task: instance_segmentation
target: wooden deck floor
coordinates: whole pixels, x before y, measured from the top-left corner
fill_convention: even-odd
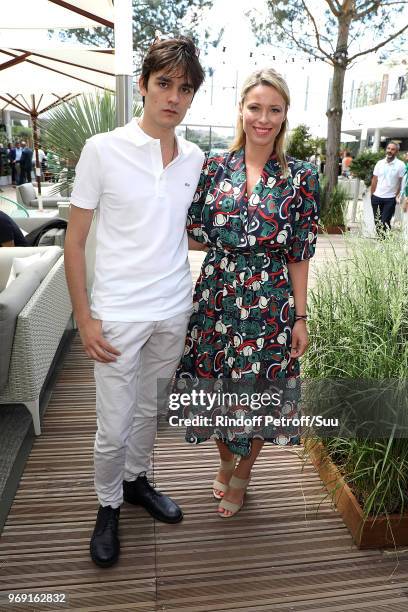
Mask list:
[[[91,363],[85,356],[76,337],[59,377],[43,423],[43,435],[36,440],[0,541],[0,611],[68,610],[80,612],[103,611],[143,611],[176,610],[184,612],[239,611],[325,612],[366,610],[406,612],[408,608],[408,557],[401,551],[398,565],[393,551],[358,551],[339,517],[323,494],[320,481],[311,464],[302,469],[296,450],[265,446],[257,463],[245,506],[237,516],[229,520],[219,519],[210,489],[217,461],[213,445],[209,443],[196,447],[184,444],[182,432],[162,425],[154,452],[155,480],[159,488],[171,494],[183,508],[186,518],[179,525],[167,525],[154,521],[143,509],[123,504],[120,525],[122,549],[119,563],[111,569],[98,569],[90,560],[88,550],[97,504],[93,489],[92,452],[95,429],[94,388]],[[68,604],[7,605],[5,597],[7,592],[67,593]]]

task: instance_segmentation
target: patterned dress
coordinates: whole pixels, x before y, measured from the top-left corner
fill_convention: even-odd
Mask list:
[[[190,237],[209,246],[194,292],[193,311],[188,329],[184,354],[176,374],[176,384],[181,388],[183,383],[199,384],[201,379],[260,382],[264,388],[267,381],[283,381],[285,393],[280,409],[280,415],[293,416],[299,414],[299,362],[290,358],[292,328],[294,321],[294,304],[287,264],[308,259],[314,255],[319,212],[318,197],[319,191],[317,169],[312,164],[288,158],[288,176],[283,176],[275,155],[268,160],[249,200],[246,194],[246,173],[244,152],[242,148],[236,152],[207,156],[196,193],[188,214],[187,230]],[[299,442],[298,429],[274,429],[267,433],[246,427],[231,427],[217,428],[200,425],[186,428],[186,441],[196,444],[211,437],[222,439],[234,453],[245,456],[250,453],[252,437],[258,437],[276,444],[295,444]],[[183,415],[192,417],[200,412],[187,407]],[[237,405],[232,411],[235,415],[249,410]]]

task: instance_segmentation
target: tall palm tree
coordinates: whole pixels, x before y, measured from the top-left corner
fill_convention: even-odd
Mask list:
[[[60,105],[48,113],[41,123],[41,131],[42,139],[49,154],[48,158],[49,170],[59,176],[59,183],[53,191],[66,195],[70,194],[72,190],[76,164],[87,139],[95,134],[110,131],[115,128],[116,110],[115,96],[109,92],[100,93],[98,92],[79,96]],[[133,106],[133,116],[140,116],[142,112],[142,106],[135,102]]]

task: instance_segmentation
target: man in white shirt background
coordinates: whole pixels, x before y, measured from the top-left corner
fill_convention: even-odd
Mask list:
[[[197,146],[175,135],[175,128],[183,119],[205,76],[194,43],[186,37],[154,42],[144,60],[139,85],[144,101],[144,113],[139,123],[135,118],[126,126],[89,138],[77,166],[65,248],[66,273],[79,333],[88,356],[95,360],[97,428],[94,453],[95,487],[100,504],[90,547],[91,557],[98,566],[108,567],[117,561],[119,553],[118,525],[121,501],[142,505],[155,519],[170,523],[179,522],[184,516],[175,502],[152,487],[147,478],[157,425],[157,379],[172,379],[184,348],[186,329],[192,307],[192,291],[185,226],[187,213],[196,189],[204,156]],[[85,244],[95,209],[97,216],[95,277],[90,306],[86,289]]]
[[[371,200],[375,221],[378,229],[387,230],[391,228],[390,222],[395,212],[397,196],[400,192],[402,178],[405,172],[405,164],[396,157],[400,148],[397,142],[389,142],[386,148],[386,157],[376,163],[373,173],[371,185]]]

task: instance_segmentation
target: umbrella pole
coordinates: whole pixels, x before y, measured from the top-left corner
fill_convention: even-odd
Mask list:
[[[122,126],[129,122],[132,118],[133,104],[133,38],[132,34],[133,18],[132,0],[122,0],[114,2],[114,22],[115,56],[116,92],[116,126]]]
[[[35,173],[38,190],[39,200],[39,208],[43,208],[40,206],[41,196],[41,169],[39,160],[38,145],[39,147],[38,126],[38,113],[32,113],[31,116],[33,128],[33,137],[35,157]]]

